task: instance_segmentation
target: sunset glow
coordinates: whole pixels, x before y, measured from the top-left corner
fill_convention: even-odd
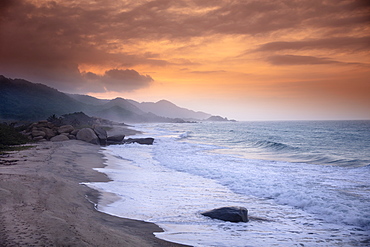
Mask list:
[[[356,119],[370,119],[370,3],[364,0],[243,1],[221,0],[183,0],[179,1],[161,0],[54,1],[6,0],[0,3],[0,74],[13,78],[21,78],[48,85],[64,92],[86,94],[101,98],[123,97],[143,101],[155,101],[166,99],[180,106],[240,120]]]

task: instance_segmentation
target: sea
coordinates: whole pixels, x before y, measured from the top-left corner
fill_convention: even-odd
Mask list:
[[[142,131],[137,137],[155,137],[154,145],[125,144],[108,146],[102,149],[105,158],[106,168],[95,169],[106,174],[113,180],[105,183],[88,183],[87,185],[102,192],[103,197],[96,209],[109,214],[154,223],[163,228],[163,232],[154,233],[156,237],[169,241],[194,246],[244,247],[252,246],[370,246],[370,121],[276,121],[254,122],[243,122],[154,123],[134,125],[135,129]],[[246,207],[251,218],[249,222],[234,223],[209,218],[200,213],[224,206]]]

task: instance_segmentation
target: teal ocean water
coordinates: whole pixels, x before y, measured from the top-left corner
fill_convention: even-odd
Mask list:
[[[88,185],[100,190],[115,193],[120,199],[108,205],[100,205],[99,210],[119,216],[153,222],[162,227],[166,232],[156,234],[157,237],[194,246],[365,246],[370,244],[370,121],[309,121],[293,122],[212,122],[181,124],[154,124],[138,125],[134,127],[145,132],[142,136],[155,138],[155,145],[149,146],[135,144],[111,146],[104,148],[107,167],[99,170],[108,174],[114,181],[107,183],[93,183]],[[233,223],[214,220],[201,216],[200,212],[222,206],[243,206],[248,208],[250,215],[267,219],[270,221],[251,221],[247,223]]]

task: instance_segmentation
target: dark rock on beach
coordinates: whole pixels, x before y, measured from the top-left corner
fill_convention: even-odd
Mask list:
[[[63,141],[69,140],[69,137],[65,135],[61,134],[56,136],[55,136],[50,139],[50,141],[54,142]]]
[[[43,131],[39,130],[33,130],[31,133],[32,136],[35,137],[39,137],[39,136],[43,137],[47,134]]]
[[[94,125],[93,128],[94,131],[97,136],[98,136],[100,145],[106,145],[107,143],[107,132],[103,127]]]
[[[122,144],[124,140],[125,135],[113,135],[115,136],[111,136],[107,137],[107,145],[118,144]]]
[[[201,213],[202,215],[215,219],[224,220],[222,221],[239,222],[247,222],[249,221],[248,216],[248,211],[246,208],[242,207],[223,207]]]
[[[75,128],[71,125],[62,125],[64,126],[60,126],[58,129],[58,133],[60,134],[65,133],[71,133],[74,129]]]
[[[49,140],[56,135],[56,130],[51,129],[53,128],[47,128],[45,127],[42,129],[45,133],[45,137],[48,141]]]
[[[146,145],[152,145],[154,141],[154,138],[130,138],[128,139],[123,141],[123,143],[127,144],[136,143]]]
[[[99,144],[99,139],[97,135],[95,133],[91,128],[83,128],[78,132],[76,136],[77,140],[81,140],[90,143],[95,144]]]

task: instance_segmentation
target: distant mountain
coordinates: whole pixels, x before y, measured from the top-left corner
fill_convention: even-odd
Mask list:
[[[229,120],[225,117],[226,118],[219,116],[212,116],[205,120],[206,121],[221,122],[223,122],[230,121],[235,122],[235,120]]]
[[[182,108],[166,100],[162,100],[155,103],[149,102],[144,102],[140,103],[132,100],[129,100],[130,103],[136,106],[145,112],[150,112],[156,115],[169,118],[180,118],[188,120],[203,120],[208,118],[212,116],[211,115],[203,112],[198,112],[184,108]]]
[[[140,117],[141,116],[131,111],[126,109],[119,106],[110,106],[112,107],[96,110],[98,111],[94,111],[93,115],[96,116],[114,121],[119,122],[145,122],[145,120]]]
[[[67,94],[67,95],[76,100],[85,104],[99,106],[99,105],[103,105],[109,102],[110,100],[103,99],[99,99],[88,95],[72,94]]]
[[[19,120],[32,121],[46,119],[53,115],[60,116],[71,113],[78,112],[83,112],[90,116],[108,119],[113,121],[130,123],[141,122],[186,122],[183,120],[202,120],[206,119],[216,121],[224,118],[212,119],[212,115],[202,112],[197,112],[187,109],[179,107],[169,101],[163,100],[155,103],[147,102],[139,103],[133,100],[118,98],[111,100],[104,100],[86,95],[72,94],[66,94],[45,85],[33,83],[22,79],[10,79],[0,75],[0,120]]]
[[[102,106],[104,109],[108,109],[112,107],[116,107],[116,106],[121,108],[132,112],[136,114],[141,115],[145,114],[146,113],[133,104],[128,100],[121,98],[118,97],[110,101]]]
[[[119,106],[117,105],[115,105],[111,106],[111,107],[95,111],[92,116],[97,116],[101,118],[107,119],[118,122],[132,123],[151,122],[172,122],[170,123],[179,122],[184,122],[184,120],[180,119],[167,118],[158,116],[152,113],[145,113],[139,114],[135,112]],[[137,110],[141,111],[140,109]]]
[[[61,115],[73,112],[86,110],[88,106],[83,103],[78,101],[59,91],[42,84],[36,84],[20,79],[8,79],[1,75],[0,76],[0,119],[25,120],[36,120],[45,119],[53,114]]]
[[[129,122],[179,122],[179,120],[175,119],[158,116],[150,112],[148,113],[143,111],[138,107],[136,105],[132,104],[132,100],[128,100],[121,98],[116,98],[112,100],[96,109],[101,109],[91,113],[97,116],[115,121],[122,122],[122,121]]]

